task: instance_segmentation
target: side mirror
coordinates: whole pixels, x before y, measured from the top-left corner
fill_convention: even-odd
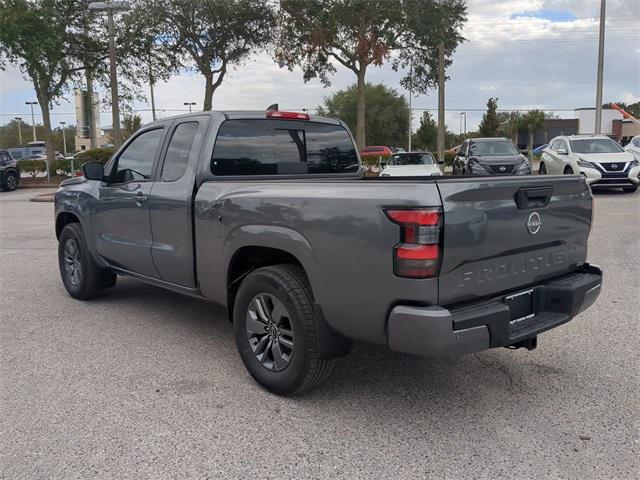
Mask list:
[[[438,164],[444,164],[445,162],[445,160],[443,159],[436,158],[437,165]]]
[[[104,178],[104,169],[103,165],[99,162],[87,162],[89,163],[84,163],[81,167],[82,172],[84,177],[89,180],[95,180],[102,181]]]
[[[529,152],[530,151],[526,149],[522,149],[520,150],[519,150],[522,155],[528,156]]]
[[[567,155],[568,153],[567,149],[563,148],[559,148],[557,151],[558,154],[561,155]]]

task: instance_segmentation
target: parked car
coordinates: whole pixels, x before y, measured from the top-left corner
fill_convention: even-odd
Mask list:
[[[541,155],[540,174],[582,174],[592,188],[599,187],[612,187],[621,188],[626,192],[635,192],[640,182],[640,162],[631,152],[623,150],[617,142],[604,135],[576,135],[555,137]]]
[[[443,174],[431,152],[409,152],[407,153],[396,153],[391,156],[380,174],[381,177],[390,176],[413,176],[417,177],[424,176],[438,176]]]
[[[544,144],[537,147],[533,148],[532,153],[537,156],[539,156],[541,155],[543,150],[548,146],[548,144]]]
[[[292,112],[205,112],[161,120],[145,125],[130,137],[105,166],[97,162],[83,164],[83,177],[65,180],[55,195],[55,224],[61,279],[70,296],[86,301],[116,283],[116,275],[124,275],[177,292],[226,305],[240,356],[251,375],[268,390],[285,395],[311,388],[328,378],[334,358],[348,353],[353,339],[385,345],[396,351],[433,357],[454,356],[494,347],[535,348],[538,334],[565,323],[595,302],[602,284],[602,271],[586,262],[593,199],[585,180],[580,176],[454,178],[441,176],[425,178],[365,177],[351,133],[342,121]]]
[[[388,157],[393,153],[391,149],[387,146],[368,146],[363,149],[360,153],[361,157],[376,157],[374,158],[383,157]]]
[[[19,183],[20,177],[20,173],[17,167],[17,162],[8,150],[0,149],[0,185],[3,191],[12,191],[16,189]]]
[[[531,175],[531,166],[527,157],[520,153],[512,141],[505,138],[472,138],[464,141],[453,163],[453,175]]]
[[[633,137],[630,141],[624,148],[625,151],[632,153],[637,160],[640,160],[640,135]]]
[[[33,160],[39,160],[46,161],[46,154],[33,154],[29,155],[23,157],[18,161]]]

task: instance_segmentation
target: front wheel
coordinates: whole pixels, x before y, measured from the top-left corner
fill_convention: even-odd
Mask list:
[[[289,395],[312,389],[328,378],[332,369],[332,361],[320,358],[318,351],[318,340],[313,307],[313,298],[308,281],[302,269],[294,265],[277,265],[257,269],[246,277],[239,288],[234,305],[234,335],[238,350],[245,366],[254,379],[266,389],[280,395]]]
[[[566,166],[563,173],[566,175],[570,175],[574,174],[574,172],[571,166]]]
[[[540,163],[539,170],[539,175],[546,175],[547,173],[546,167],[544,163]]]
[[[18,182],[18,175],[15,171],[10,171],[5,173],[2,183],[2,189],[6,191],[13,191],[17,188]]]
[[[99,295],[103,289],[116,285],[116,274],[103,269],[96,264],[89,250],[80,223],[70,223],[64,227],[60,235],[58,249],[59,267],[64,286],[69,294],[74,298],[84,300],[93,298]]]

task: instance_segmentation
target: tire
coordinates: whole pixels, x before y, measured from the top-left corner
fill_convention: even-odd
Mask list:
[[[633,193],[637,191],[638,187],[638,185],[634,185],[636,186],[624,187],[623,186],[623,191],[627,193]]]
[[[321,359],[318,353],[318,337],[314,315],[312,292],[304,271],[296,265],[277,265],[257,269],[248,275],[240,285],[234,304],[234,335],[239,353],[245,366],[253,378],[266,389],[278,395],[290,395],[313,389],[328,378],[332,370],[332,361]]]
[[[12,191],[16,190],[19,180],[18,174],[15,172],[10,170],[10,171],[4,173],[2,184],[2,189],[6,191]]]
[[[63,283],[68,293],[74,298],[84,300],[96,297],[106,288],[114,286],[117,278],[116,274],[99,267],[95,262],[87,246],[83,231],[79,223],[70,223],[64,227],[60,235],[58,249],[59,268]]]
[[[541,162],[539,168],[539,175],[546,175],[547,173],[546,167],[544,163]]]
[[[573,170],[571,166],[566,166],[563,173],[566,175],[570,175],[574,174]]]

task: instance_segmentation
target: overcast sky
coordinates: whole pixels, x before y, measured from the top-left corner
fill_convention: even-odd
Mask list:
[[[597,56],[599,0],[469,0],[468,5],[468,20],[462,35],[468,40],[455,52],[446,88],[447,126],[457,133],[461,110],[467,110],[467,130],[476,128],[489,97],[498,97],[499,109],[523,109],[536,108],[555,111],[561,117],[572,118],[574,108],[594,106]],[[277,101],[282,109],[316,108],[330,94],[355,82],[354,74],[339,66],[330,88],[324,88],[317,80],[304,84],[300,70],[289,71],[278,67],[266,53],[254,56],[229,74],[213,98],[214,109],[262,109]],[[640,0],[607,0],[607,21],[603,101],[640,101]],[[183,102],[194,100],[201,109],[205,83],[199,74],[184,73],[156,86],[156,103],[160,116],[171,116],[185,109]],[[0,76],[0,123],[5,123],[17,115],[29,119],[30,114],[24,102],[35,100],[32,86],[16,68],[8,67]],[[367,75],[368,82],[380,82],[407,95],[398,83],[403,74],[384,66],[369,68]],[[54,127],[60,120],[75,125],[73,98],[69,95],[52,111]],[[414,97],[413,106],[418,109],[436,109],[438,93],[434,90],[425,96]],[[106,111],[101,114],[102,126],[111,124],[110,113]],[[132,106],[137,110],[150,109],[146,103],[138,102]],[[139,111],[145,122],[152,120],[150,111]],[[414,111],[414,129],[421,111]],[[38,114],[35,122],[42,122]]]

